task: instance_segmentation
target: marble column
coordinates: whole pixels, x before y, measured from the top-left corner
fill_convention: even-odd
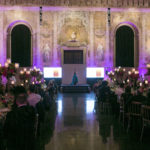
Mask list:
[[[106,63],[106,67],[113,67],[114,66],[113,63],[114,51],[112,51],[112,47],[113,43],[110,42],[113,41],[111,37],[111,13],[110,11],[110,16],[108,15],[108,11],[107,9],[106,22],[106,53],[105,57]],[[110,22],[108,22],[109,19]]]
[[[0,34],[1,32],[0,37],[0,57],[1,55],[0,63],[4,65],[5,62],[7,57],[7,28],[5,32],[3,28],[4,15],[3,11],[0,11],[0,21],[1,19],[0,24]],[[5,34],[3,33],[6,32]]]
[[[94,25],[93,12],[90,12],[90,66],[94,66]]]
[[[53,47],[53,65],[55,66],[59,65],[60,62],[58,62],[58,56],[57,43],[57,12],[54,12],[53,18],[54,20],[53,28],[54,32],[53,37],[53,44],[54,42]]]
[[[110,45],[109,42],[109,30],[108,19],[108,15],[106,15],[106,46],[105,59],[105,67],[109,67],[109,57],[110,53],[109,55],[109,48],[110,50],[109,45]]]
[[[31,46],[32,50],[32,54],[31,57],[32,61],[32,65],[42,69],[42,63],[41,59],[42,59],[41,55],[40,44],[40,22],[39,15],[36,16],[38,16],[36,21],[37,23],[37,28],[35,29],[31,28],[33,29],[33,32],[31,36],[32,36],[32,40],[31,38],[32,42],[31,40],[32,46],[31,44],[32,48]]]
[[[146,25],[145,20],[145,16],[143,13],[142,20],[142,36],[141,40],[142,38],[141,44],[142,42],[141,48],[141,52],[139,47],[139,67],[143,67],[145,60],[146,54],[148,54],[148,53],[146,49],[146,36],[145,38],[146,34],[146,28],[145,30]],[[139,35],[137,35],[138,37],[139,39]]]

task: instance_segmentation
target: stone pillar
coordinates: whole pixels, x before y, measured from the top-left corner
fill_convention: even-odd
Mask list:
[[[54,18],[53,31],[54,29],[53,40],[53,44],[54,42],[53,47],[53,65],[55,66],[59,65],[59,64],[61,60],[59,60],[59,61],[58,63],[58,56],[57,43],[57,12],[54,12],[53,18],[54,16],[53,20]],[[62,58],[59,58],[60,59]]]
[[[110,12],[110,16],[108,15],[108,11],[107,9],[106,22],[106,56],[105,54],[106,66],[108,67],[112,67],[115,65],[113,63],[114,51],[111,50],[113,50],[112,47],[113,43],[110,42],[114,40],[112,39],[111,35],[111,9]],[[108,22],[109,20],[110,22]]]
[[[3,19],[4,15],[3,17],[3,11],[0,11],[0,21],[1,19],[0,24],[0,34],[1,32],[0,37],[0,57],[1,55],[0,63],[4,65],[5,62],[7,57],[7,29],[4,31],[3,28],[4,17]],[[6,33],[4,33],[5,31]],[[10,38],[10,35],[9,36]]]
[[[90,12],[90,66],[94,66],[94,25],[93,12]]]
[[[40,44],[40,19],[38,18],[40,18],[38,14],[37,17],[38,15],[37,20],[37,29],[33,29],[32,38],[32,62],[33,66],[34,66],[38,67],[42,69],[43,65],[42,67],[42,60],[40,59],[42,59],[41,55]]]
[[[141,48],[141,52],[139,47],[139,67],[143,67],[144,64],[143,63],[145,62],[145,58],[148,53],[146,49],[146,31],[145,27],[146,27],[145,19],[145,15],[143,13],[142,20],[142,36],[141,40],[142,38],[141,45],[142,43]]]
[[[105,59],[105,67],[109,67],[109,54],[110,56],[109,51],[110,47],[108,46],[110,46],[109,41],[109,31],[108,18],[108,13],[106,16],[106,46]],[[107,12],[106,11],[106,13],[107,13]]]

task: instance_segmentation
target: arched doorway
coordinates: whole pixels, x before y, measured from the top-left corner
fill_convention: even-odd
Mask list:
[[[31,33],[30,29],[25,25],[23,24],[19,24],[15,26],[11,31],[11,41],[10,46],[11,44],[11,50],[10,48],[11,53],[10,58],[11,56],[11,61],[14,63],[19,63],[20,65],[20,67],[30,67],[32,65],[31,56],[32,56],[31,49]]]
[[[135,52],[135,37],[133,29],[129,26],[127,25],[123,25],[119,27],[116,32],[116,39],[115,46],[116,48],[115,59],[116,57],[115,62],[117,68],[119,66],[124,67],[135,67],[135,57],[137,54],[136,55],[134,54],[138,52]]]

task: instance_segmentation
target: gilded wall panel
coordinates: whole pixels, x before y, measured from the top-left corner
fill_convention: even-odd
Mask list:
[[[106,14],[107,16],[106,12],[96,12],[94,16],[94,56],[95,64],[98,66],[103,66],[104,64],[105,57],[106,43]]]
[[[87,45],[89,42],[89,38],[88,34],[89,30],[89,20],[88,13],[82,12],[77,12],[73,11],[71,12],[61,12],[59,13],[58,22],[58,44],[61,45],[66,42],[71,40],[71,36],[73,32],[76,34],[76,40],[80,42],[85,42]]]
[[[53,56],[53,13],[51,12],[43,12],[42,21],[40,28],[40,46],[41,54],[44,67],[45,66],[50,66],[52,64]]]
[[[145,63],[150,63],[150,19],[149,21],[150,14],[147,14],[145,18],[145,20],[146,24],[145,22],[146,26],[145,24],[146,30],[146,42],[145,40],[146,45],[146,49],[145,54],[146,52],[145,57]]]

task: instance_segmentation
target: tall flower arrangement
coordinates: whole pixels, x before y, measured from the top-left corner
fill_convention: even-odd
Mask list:
[[[109,78],[117,84],[119,84],[123,83],[124,79],[125,81],[126,76],[126,72],[125,68],[119,67],[117,68],[115,68],[114,71],[110,71],[108,74]]]
[[[3,67],[0,63],[0,84],[2,84],[2,77],[7,78],[7,86],[9,83],[9,81],[11,77],[15,77],[18,69],[19,68],[19,64],[17,63],[11,63],[11,60],[10,59],[6,59],[8,60],[6,61],[4,66]]]
[[[35,67],[32,69],[30,69],[31,77],[32,79],[32,83],[38,84],[42,82],[43,80],[43,73],[40,71],[41,70]]]
[[[33,84],[39,84],[43,82],[41,81],[44,81],[43,77],[43,73],[39,70],[41,69],[37,69],[35,66],[33,69],[27,70],[25,67],[24,69],[20,71],[20,73],[19,77],[22,83],[20,84],[24,85]]]
[[[0,65],[0,73],[1,77],[2,75],[6,77],[7,79],[11,78],[11,77],[16,75],[17,71],[18,67],[19,69],[19,64],[17,63],[14,64],[13,62],[12,64],[10,59],[6,59],[8,60],[6,61],[4,66]]]
[[[139,78],[139,71],[134,69],[130,70],[132,71],[128,71],[128,81],[131,85],[132,86],[135,88],[137,87],[137,82]]]
[[[25,68],[24,69],[20,71],[19,77],[22,83],[23,85],[24,83],[24,85],[29,83],[31,78],[31,76],[30,71]]]

